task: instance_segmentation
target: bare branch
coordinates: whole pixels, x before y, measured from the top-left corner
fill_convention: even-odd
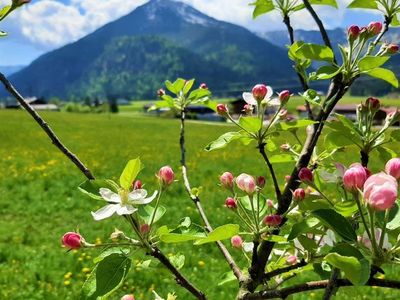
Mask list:
[[[181,120],[180,139],[181,161],[182,174],[185,188],[189,196],[194,203],[201,218],[208,232],[211,232],[213,229],[209,221],[201,204],[200,198],[192,193],[192,191],[187,173],[186,159],[185,136],[185,111],[181,111]],[[238,280],[242,282],[244,279],[243,275],[240,269],[235,262],[233,258],[227,249],[222,242],[218,241],[216,243],[221,252],[225,259],[228,263],[232,271]]]
[[[276,290],[269,290],[263,291],[256,293],[246,295],[240,299],[247,300],[255,300],[268,299],[279,298],[284,299],[293,294],[314,290],[323,289],[327,287],[329,280],[323,280],[319,281],[314,281],[296,285],[289,287]],[[400,289],[400,282],[391,280],[371,278],[366,284],[366,286],[372,286],[389,288]],[[339,287],[353,286],[351,282],[347,280],[343,279],[337,279],[336,285]]]
[[[206,300],[207,299],[203,292],[199,290],[180,273],[180,271],[173,266],[170,261],[158,248],[153,246],[150,255],[154,257],[160,261],[175,277],[176,282],[191,293],[194,296],[198,299],[202,300]]]
[[[91,171],[80,161],[78,157],[67,148],[59,139],[51,128],[46,122],[22,96],[2,73],[0,73],[0,81],[2,82],[6,89],[18,102],[34,119],[45,132],[52,141],[52,142],[70,161],[76,165],[79,169],[89,180],[93,180],[95,178]]]

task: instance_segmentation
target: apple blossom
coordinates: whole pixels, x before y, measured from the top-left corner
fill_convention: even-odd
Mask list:
[[[242,239],[239,235],[236,235],[231,238],[231,244],[234,248],[241,249],[243,244],[243,240]]]
[[[236,209],[237,208],[237,204],[236,200],[230,197],[228,197],[225,202],[225,206],[228,208],[232,209]]]
[[[392,158],[386,163],[385,170],[386,173],[394,177],[395,179],[400,180],[400,158]]]
[[[208,89],[208,87],[206,83],[201,83],[199,88],[202,89]]]
[[[242,96],[245,102],[253,106],[256,106],[263,102],[267,105],[280,106],[281,104],[279,100],[280,99],[270,99],[273,95],[273,91],[271,87],[269,86],[261,85],[257,85],[253,88],[252,93],[246,92],[242,94]]]
[[[365,182],[367,179],[367,173],[364,167],[359,164],[355,164],[345,171],[343,178],[343,184],[345,188],[347,191],[356,192],[363,187]]]
[[[265,177],[261,176],[258,176],[256,179],[257,186],[261,189],[264,188],[265,184],[266,184],[266,180]]]
[[[254,193],[256,190],[256,183],[254,177],[253,177],[250,175],[243,173],[236,178],[236,184],[240,190],[241,190],[250,195]]]
[[[140,180],[136,180],[135,182],[134,180],[132,187],[133,185],[133,190],[141,189],[142,187],[142,182]]]
[[[286,259],[286,263],[290,265],[293,265],[297,263],[297,256],[293,255],[289,255]]]
[[[382,172],[377,174],[370,176],[366,181],[364,185],[364,192],[363,190],[364,199],[369,205],[372,208],[376,210],[384,210],[392,208],[397,198],[398,192],[398,183],[394,177]]]
[[[280,215],[276,215],[277,214],[273,215],[267,215],[264,219],[264,223],[268,226],[275,226],[275,227],[280,225],[282,221],[282,216]]]
[[[223,187],[229,190],[232,189],[233,185],[233,181],[234,177],[233,177],[232,173],[228,172],[224,172],[220,177],[220,182]]]
[[[383,26],[381,22],[371,22],[368,26],[368,32],[373,35],[378,35],[382,30]]]
[[[171,185],[174,181],[174,173],[171,167],[169,166],[163,166],[159,171],[157,176],[163,186],[167,186]]]
[[[217,109],[217,113],[222,116],[223,116],[227,115],[228,111],[228,109],[226,105],[224,104],[218,104],[216,108]]]
[[[160,97],[164,96],[166,93],[164,89],[160,89],[157,91],[157,95]]]
[[[304,199],[306,195],[305,190],[301,188],[296,189],[293,193],[293,199],[297,201],[299,201],[304,200]]]
[[[291,95],[290,91],[286,90],[285,90],[280,93],[279,94],[279,99],[282,104],[284,104],[288,102],[291,96]]]
[[[312,171],[308,168],[304,167],[299,171],[298,176],[301,181],[305,183],[311,183],[313,180],[313,175]]]
[[[274,208],[274,204],[272,200],[271,199],[267,199],[266,202],[267,206],[270,208]]]
[[[360,36],[360,31],[361,31],[359,27],[355,25],[353,25],[348,28],[348,34],[349,40],[353,41],[358,38],[359,34]]]
[[[152,196],[147,198],[147,191],[143,189],[138,189],[131,192],[121,189],[118,194],[114,192],[107,188],[100,188],[99,192],[102,198],[110,204],[105,206],[97,211],[91,213],[93,217],[96,221],[102,220],[111,216],[115,213],[119,215],[128,215],[133,213],[138,210],[134,205],[142,205],[147,204],[154,200],[158,192],[156,190]]]
[[[74,232],[68,232],[64,234],[62,238],[62,245],[70,249],[77,249],[81,248],[84,244],[84,240],[82,236],[78,233]]]
[[[135,300],[135,297],[131,294],[126,294],[128,295],[124,295],[121,299],[122,300]]]

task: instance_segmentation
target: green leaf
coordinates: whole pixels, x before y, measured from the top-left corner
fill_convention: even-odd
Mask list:
[[[303,211],[311,211],[321,209],[327,209],[331,207],[331,205],[325,200],[327,199],[321,199],[321,196],[317,197],[319,198],[315,198],[308,196],[304,199],[304,201],[299,202],[299,208]]]
[[[345,217],[350,217],[354,215],[358,210],[357,204],[353,201],[343,201],[345,202],[340,202],[336,204],[335,205],[335,210],[340,214]]]
[[[318,69],[315,74],[315,77],[311,78],[314,80],[323,80],[330,79],[336,76],[341,70],[341,69],[334,66],[329,65],[327,66],[323,66]]]
[[[226,147],[229,143],[242,137],[242,134],[239,132],[229,132],[222,135],[216,140],[212,142],[208,145],[205,148],[206,151],[212,151],[218,149],[220,149]]]
[[[348,6],[348,8],[359,8],[374,9],[378,9],[378,6],[376,1],[374,0],[353,0]]]
[[[255,6],[253,13],[253,19],[254,19],[263,14],[267,13],[271,11],[275,8],[272,0],[257,0],[256,2],[249,4]]]
[[[174,94],[177,95],[182,91],[185,85],[186,81],[185,79],[179,78],[173,83],[171,83],[171,82],[167,80],[165,83],[166,86],[169,91]]]
[[[158,101],[147,110],[149,111],[156,110],[160,108],[169,108],[167,107],[171,108],[175,106],[174,105],[172,102],[172,106],[169,102],[165,101]]]
[[[178,243],[190,241],[197,240],[200,238],[205,238],[205,234],[203,233],[195,233],[189,234],[191,233],[186,234],[172,233],[166,233],[159,235],[161,241],[165,243]]]
[[[201,99],[205,100],[209,98],[211,96],[211,92],[207,89],[203,89],[199,88],[199,89],[194,90],[189,94],[188,99],[191,101],[195,101]]]
[[[335,116],[347,129],[348,130],[353,134],[358,135],[356,136],[362,137],[362,133],[359,130],[355,123],[353,123],[350,119],[343,115],[337,114],[335,114]]]
[[[227,224],[216,228],[211,232],[206,237],[198,240],[193,244],[198,245],[202,245],[202,244],[214,242],[222,240],[228,239],[237,234],[238,234],[239,230],[239,225],[235,224]]]
[[[319,220],[316,218],[309,218],[305,220],[304,220],[299,223],[294,224],[292,227],[288,237],[287,238],[288,240],[292,240],[294,239],[301,234],[306,233],[312,228],[318,224],[319,224]]]
[[[312,104],[317,106],[321,106],[321,102],[322,100],[318,93],[314,90],[312,89],[308,89],[308,90],[304,92],[301,96],[308,102]]]
[[[143,168],[143,167],[139,158],[135,158],[137,159],[130,160],[127,164],[120,177],[120,184],[124,189],[129,190],[129,189],[139,173]]]
[[[309,0],[310,4],[317,5],[326,5],[331,6],[337,8],[338,8],[338,6],[336,0]]]
[[[393,130],[390,134],[391,141],[392,140],[398,142],[400,142],[400,129],[396,129],[398,130]]]
[[[332,49],[326,46],[316,44],[306,43],[305,42],[296,52],[296,57],[298,58],[314,60],[321,61],[329,61],[329,62],[333,61],[334,55]]]
[[[111,247],[106,249],[99,255],[95,258],[93,260],[94,263],[97,264],[105,258],[112,254],[118,254],[127,256],[130,252],[130,248],[128,247],[123,247],[117,246],[119,247]]]
[[[103,200],[103,199],[99,194],[100,187],[101,188],[107,188],[116,193],[118,193],[118,188],[119,188],[117,184],[111,180],[101,180],[95,179],[97,180],[88,180],[80,184],[78,188],[81,192],[96,200]]]
[[[295,162],[296,160],[296,159],[293,155],[287,154],[275,154],[277,155],[272,155],[269,159],[271,164],[282,163],[288,163]]]
[[[349,221],[344,217],[335,211],[331,209],[320,209],[312,212],[312,214],[328,227],[335,232],[340,236],[346,241],[355,242],[357,241],[357,236],[355,231]]]
[[[239,120],[239,124],[245,129],[250,132],[257,132],[261,129],[262,125],[262,123],[260,119],[256,117],[241,117]]]
[[[296,53],[300,47],[304,45],[305,43],[301,41],[297,41],[289,47],[288,54],[289,58],[293,61],[295,61],[299,59],[299,58]]]
[[[391,26],[396,27],[400,26],[399,16],[398,15],[394,15],[392,19],[392,22],[390,24]]]
[[[333,266],[340,269],[345,273],[345,277],[351,281],[355,285],[364,285],[368,281],[370,274],[370,266],[369,262],[365,259],[360,259],[353,256],[343,256],[339,254],[335,253],[329,253],[324,259]]]
[[[195,79],[191,79],[191,80],[186,81],[184,85],[183,90],[184,95],[186,95],[190,90],[192,88],[195,81]]]
[[[390,211],[389,220],[391,220],[387,223],[386,228],[389,230],[394,230],[399,228],[400,226],[400,209],[398,204],[396,202],[394,206]]]
[[[310,120],[295,120],[297,121],[293,121],[281,122],[276,125],[276,129],[282,131],[287,131],[299,128],[307,127],[307,126],[315,124],[317,122]]]
[[[262,235],[262,239],[268,241],[278,243],[287,243],[288,241],[285,237],[276,235],[269,235],[271,234],[263,236]]]
[[[377,68],[381,66],[389,60],[389,56],[365,56],[358,62],[358,66],[361,72],[362,71],[369,71],[369,70]]]
[[[151,220],[155,210],[152,206],[148,205],[140,205],[138,208],[138,214],[141,219],[147,224],[149,224]],[[163,206],[159,205],[154,218],[154,223],[160,220],[165,213],[166,212],[166,208]]]
[[[224,273],[221,277],[220,281],[216,284],[219,286],[221,286],[227,283],[235,281],[235,283],[237,279],[232,271],[231,271]]]
[[[399,86],[398,80],[396,76],[391,70],[382,68],[375,68],[377,69],[373,69],[366,72],[364,73],[372,77],[380,79],[385,81],[389,83],[395,87],[398,88]]]
[[[379,159],[384,163],[385,163],[392,158],[394,158],[398,156],[398,155],[396,152],[389,148],[381,146],[374,148],[378,151],[379,157]]]
[[[315,241],[315,240],[309,238],[303,235],[301,235],[297,237],[297,238],[300,243],[304,248],[305,249],[310,252],[314,252],[316,251],[318,247]]]
[[[86,281],[82,289],[83,295],[80,299],[96,299],[99,297],[106,297],[111,294],[121,286],[129,271],[131,264],[131,259],[124,255],[116,253],[114,253],[106,257],[105,257],[99,262]]]
[[[185,262],[185,256],[179,253],[169,257],[169,259],[173,266],[175,266],[178,270],[182,268],[184,266]]]

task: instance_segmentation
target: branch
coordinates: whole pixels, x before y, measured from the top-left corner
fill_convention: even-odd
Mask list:
[[[330,39],[324,26],[321,20],[318,15],[313,8],[309,1],[310,0],[303,0],[303,2],[306,8],[312,16],[315,22],[316,22],[321,34],[323,40],[326,46],[332,49],[333,49],[331,43]]]
[[[75,164],[84,175],[90,180],[96,179],[91,172],[79,159],[75,154],[74,154],[65,146],[63,144],[51,128],[46,122],[34,109],[31,105],[27,103],[25,99],[22,96],[2,73],[0,73],[0,81],[2,82],[6,89],[18,102],[34,119],[45,132],[52,141],[52,142],[71,162]]]
[[[295,43],[293,26],[292,28],[290,18],[286,13],[283,18],[283,22],[286,26],[288,31],[291,45]],[[308,90],[309,88],[308,84],[300,73],[296,71],[296,73],[298,77],[304,92]],[[314,116],[310,105],[308,101],[305,101],[305,106],[310,120],[314,120]]]
[[[194,296],[198,299],[202,300],[206,300],[207,299],[203,292],[199,290],[181,274],[179,270],[174,267],[166,256],[156,247],[152,247],[151,250],[152,248],[150,255],[159,260],[175,277],[176,282],[191,293]]]
[[[329,282],[328,280],[323,280],[319,281],[314,281],[301,284],[295,285],[291,287],[284,288],[277,290],[268,290],[246,295],[240,299],[247,300],[253,300],[268,299],[279,298],[284,299],[293,294],[314,290],[326,288]],[[372,286],[389,288],[400,289],[400,282],[391,280],[371,278],[366,284],[366,286]],[[336,285],[339,287],[354,286],[350,281],[343,279],[337,279]]]
[[[184,183],[185,188],[189,196],[193,201],[208,232],[211,232],[213,229],[207,217],[201,204],[200,198],[197,196],[192,194],[192,190],[190,184],[187,173],[186,159],[185,136],[185,111],[181,111],[181,120],[180,139],[181,161],[182,175]],[[225,259],[228,263],[232,271],[236,277],[240,282],[244,280],[243,274],[240,269],[235,262],[233,258],[227,249],[222,242],[218,241],[216,243],[221,252]]]
[[[381,32],[371,44],[368,49],[367,54],[370,54],[380,41],[384,35],[388,32],[390,24],[391,23],[393,18],[385,15],[384,28]]]
[[[340,275],[340,271],[337,267],[332,270],[332,274],[327,285],[323,296],[323,300],[330,300],[335,291],[336,291],[337,283],[338,280]]]
[[[281,193],[277,179],[275,173],[274,169],[267,156],[265,150],[265,144],[261,144],[258,148],[260,153],[264,159],[267,165],[271,175],[273,182],[275,190],[276,196],[277,196],[277,200],[280,201],[281,197]]]

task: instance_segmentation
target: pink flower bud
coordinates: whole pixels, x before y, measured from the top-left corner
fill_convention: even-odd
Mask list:
[[[234,179],[233,175],[229,172],[224,172],[220,177],[220,182],[223,187],[229,190],[232,189],[233,185],[233,179]]]
[[[266,180],[265,177],[261,176],[259,176],[256,178],[256,182],[257,186],[261,189],[264,188],[265,184],[266,184]]]
[[[285,152],[288,152],[291,148],[290,144],[286,143],[284,145],[283,143],[280,147],[281,150]]]
[[[253,106],[249,104],[245,104],[243,108],[243,112],[247,115],[251,115],[253,114],[254,108]]]
[[[240,190],[241,190],[250,195],[252,195],[256,190],[256,183],[254,177],[253,177],[250,175],[243,173],[244,174],[240,174],[236,179],[236,184]]]
[[[385,168],[385,172],[393,177],[398,180],[400,180],[400,158],[391,158],[386,164]]]
[[[291,96],[290,92],[291,91],[285,90],[280,93],[279,94],[279,100],[280,100],[282,104],[284,104],[288,102]]]
[[[304,199],[306,195],[306,193],[304,189],[300,188],[296,189],[293,193],[293,197],[295,201],[299,201],[304,200]]]
[[[128,295],[124,295],[121,299],[122,300],[135,300],[135,297],[131,294],[126,294]]]
[[[158,174],[157,178],[158,177],[160,181],[163,186],[168,186],[172,184],[174,180],[174,173],[171,167],[169,166],[164,166],[159,170]]]
[[[270,208],[274,208],[274,204],[272,200],[271,199],[267,199],[266,202],[267,206]]]
[[[159,89],[157,92],[158,97],[161,97],[165,95],[166,94],[164,89]]]
[[[399,52],[399,46],[395,44],[390,44],[387,46],[387,50],[389,54],[395,54]]]
[[[224,104],[218,104],[217,107],[217,113],[222,116],[223,116],[227,115],[228,111],[228,109],[226,105]]]
[[[148,224],[142,224],[140,227],[140,231],[142,234],[146,234],[150,232],[150,225]]]
[[[393,111],[387,114],[385,122],[392,123],[397,122],[395,121],[400,121],[400,111],[398,110],[394,111]]]
[[[243,242],[242,238],[238,235],[231,237],[231,243],[232,247],[239,249],[241,249],[242,248]]]
[[[258,101],[262,101],[264,99],[268,92],[268,89],[266,85],[262,84],[257,84],[257,85],[253,87],[252,92],[254,98]]]
[[[368,32],[372,35],[379,35],[377,34],[381,33],[383,26],[381,22],[371,22],[368,26]]]
[[[352,192],[356,192],[363,187],[365,182],[367,179],[367,173],[364,167],[359,164],[354,164],[347,170],[346,170],[343,176],[343,184],[346,190]]]
[[[228,208],[232,209],[236,209],[237,208],[237,204],[235,200],[236,199],[234,199],[230,197],[228,197],[225,202],[225,206]]]
[[[380,103],[379,99],[372,97],[370,97],[366,100],[365,105],[366,106],[371,110],[374,111],[378,111],[380,107]]]
[[[68,248],[73,249],[77,249],[81,248],[84,244],[84,240],[82,236],[79,234],[75,232],[67,232],[69,233],[65,233],[62,238],[62,245]]]
[[[289,255],[291,256],[287,256],[286,261],[287,264],[292,265],[296,264],[297,262],[297,256],[293,255]]]
[[[291,177],[290,175],[286,175],[285,178],[284,178],[286,183],[288,183],[290,181]]]
[[[137,181],[134,181],[132,187],[133,185],[133,190],[142,189],[142,182],[139,180],[135,180]]]
[[[368,203],[370,207],[376,210],[384,210],[392,208],[397,198],[398,192],[398,184],[396,179],[392,176],[382,172],[371,176],[365,181],[363,194],[364,196],[364,200]]]
[[[305,183],[309,183],[313,182],[313,174],[311,170],[305,167],[299,171],[298,176],[301,181]]]
[[[206,83],[201,83],[200,88],[201,89],[208,89],[208,87]]]
[[[349,39],[355,41],[353,40],[357,39],[360,34],[360,30],[361,31],[359,27],[355,25],[353,25],[348,28],[348,35]]]
[[[288,116],[288,111],[285,109],[281,109],[279,112],[278,117],[279,115],[279,118],[283,120],[287,118]]]
[[[280,215],[267,215],[264,219],[264,223],[268,226],[275,226],[275,227],[280,225],[282,221],[282,216]]]

